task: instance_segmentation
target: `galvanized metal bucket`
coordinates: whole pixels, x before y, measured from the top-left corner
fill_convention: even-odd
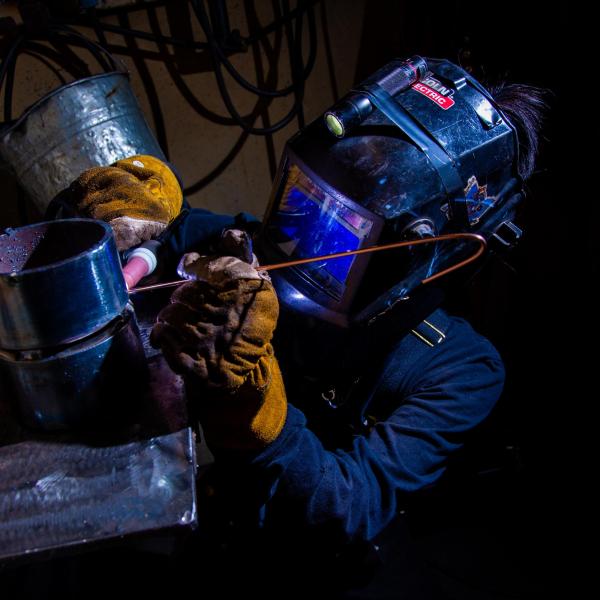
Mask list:
[[[164,155],[150,128],[134,95],[126,73],[115,71],[78,80],[58,88],[33,104],[15,121],[0,130],[0,157],[12,167],[20,183],[43,215],[52,199],[84,171],[95,166],[104,166],[135,154],[149,154],[165,160]]]
[[[82,339],[101,329],[123,312],[129,300],[112,231],[106,223],[90,219],[68,219],[39,223],[7,231],[0,236],[0,348],[7,350],[25,350],[56,347]]]

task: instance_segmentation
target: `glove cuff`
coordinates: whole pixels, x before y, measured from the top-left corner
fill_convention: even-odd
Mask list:
[[[267,446],[277,438],[284,426],[287,414],[287,401],[283,380],[277,360],[273,353],[272,348],[269,344],[270,351],[261,359],[249,378],[249,384],[254,386],[259,391],[261,381],[265,382],[262,393],[263,401],[250,424],[250,430],[259,447]]]
[[[263,448],[275,440],[283,428],[287,414],[287,400],[282,375],[271,345],[269,343],[267,350],[250,373],[242,385],[231,392],[220,390],[193,390],[193,397],[209,394],[209,398],[198,397],[199,416],[208,445],[215,449],[222,448],[232,450],[255,450]],[[191,391],[188,384],[188,398]]]

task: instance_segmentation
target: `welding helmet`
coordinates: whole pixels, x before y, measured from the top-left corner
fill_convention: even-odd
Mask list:
[[[302,130],[287,142],[256,247],[264,264],[349,251],[402,240],[425,239],[451,233],[475,233],[502,246],[514,245],[521,231],[511,222],[523,189],[518,170],[518,143],[516,130],[490,94],[463,69],[447,61],[415,57],[407,61],[393,61],[348,94],[328,112]],[[273,271],[272,276],[282,307],[340,326],[369,323],[395,310],[424,286],[421,281],[464,260],[475,248],[472,241],[452,240],[369,254],[349,256]]]

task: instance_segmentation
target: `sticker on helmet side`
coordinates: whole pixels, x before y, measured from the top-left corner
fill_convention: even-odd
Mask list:
[[[489,196],[487,190],[487,185],[480,185],[476,177],[472,175],[468,181],[467,185],[464,190],[464,201],[467,206],[467,212],[470,225],[476,225],[483,215],[496,204],[497,198],[493,196]]]
[[[429,76],[423,80],[412,85],[412,89],[420,93],[432,101],[445,111],[452,107],[455,103],[453,98],[454,90],[446,87],[433,77]]]

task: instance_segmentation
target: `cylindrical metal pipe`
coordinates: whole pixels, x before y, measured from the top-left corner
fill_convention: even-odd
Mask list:
[[[3,395],[9,395],[25,424],[36,429],[57,430],[76,428],[94,428],[126,422],[135,413],[146,382],[146,364],[142,344],[132,306],[128,306],[121,316],[95,334],[79,342],[44,352],[9,352],[0,350],[0,372],[8,386]]]
[[[34,224],[16,229],[10,229],[0,236],[0,348],[7,350],[22,350],[55,347],[84,338],[101,329],[123,312],[128,302],[128,296],[112,231],[106,223],[89,219],[68,219]]]

